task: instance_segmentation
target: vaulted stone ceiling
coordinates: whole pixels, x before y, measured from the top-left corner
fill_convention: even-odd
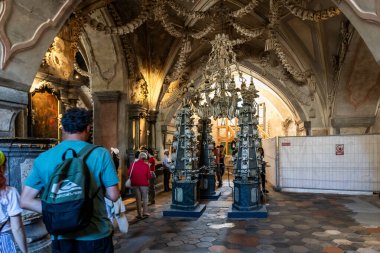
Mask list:
[[[176,89],[187,84],[190,79],[199,81],[202,74],[202,68],[206,62],[211,49],[210,43],[218,33],[228,33],[232,40],[244,40],[234,47],[239,63],[272,81],[274,88],[288,102],[290,107],[294,109],[295,117],[304,121],[313,118],[318,118],[318,125],[328,125],[329,96],[331,87],[335,85],[334,78],[339,67],[334,61],[339,58],[339,50],[344,34],[341,33],[342,28],[349,26],[344,15],[336,15],[335,4],[331,1],[273,1],[272,4],[278,6],[278,24],[274,27],[281,50],[273,50],[268,52],[264,50],[271,18],[271,1],[158,1],[132,1],[114,0],[102,9],[109,13],[115,27],[124,27],[128,32],[113,32],[126,34],[121,36],[130,77],[137,79],[142,78],[148,83],[150,96],[149,106],[159,108],[163,101],[166,106],[171,105],[170,100],[178,101],[179,92],[169,95],[164,93],[169,89]],[[135,23],[139,25],[135,30],[132,22],[140,19],[143,15],[145,22]],[[107,32],[101,21],[96,29]],[[186,41],[186,52],[180,57]],[[172,82],[179,78],[180,82]],[[124,25],[131,24],[130,28]]]

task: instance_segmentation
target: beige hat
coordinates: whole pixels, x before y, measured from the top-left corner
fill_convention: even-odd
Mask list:
[[[117,155],[118,155],[120,151],[119,150],[119,149],[111,147],[110,149],[112,153],[116,154]]]

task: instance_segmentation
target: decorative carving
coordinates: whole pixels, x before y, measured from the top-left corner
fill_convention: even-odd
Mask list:
[[[91,75],[90,73],[80,68],[80,67],[76,61],[74,64],[74,69],[81,75],[86,77],[90,77]]]
[[[74,52],[75,52],[71,46],[71,43],[57,36],[54,38],[54,42],[48,50],[45,55],[43,66],[49,73],[54,75],[60,78],[68,80],[72,74],[74,67]]]
[[[48,19],[40,24],[36,29],[32,37],[24,41],[16,43],[12,45],[8,37],[6,30],[6,25],[10,15],[12,6],[11,0],[3,0],[2,3],[2,8],[0,8],[0,45],[2,49],[2,53],[0,61],[0,69],[4,69],[9,60],[18,52],[34,46],[43,34],[49,29],[58,25],[62,20],[66,18],[68,14],[72,12],[72,11],[79,2],[75,0],[68,0],[63,3],[61,7],[53,17]],[[24,25],[20,23],[19,25]]]
[[[37,86],[31,93],[32,97],[35,93],[40,93],[47,92],[54,95],[59,101],[60,99],[60,92],[57,88],[53,83],[46,80],[43,80],[37,84]]]
[[[288,136],[288,132],[290,124],[294,121],[290,118],[286,118],[281,124],[282,125],[282,129],[284,133],[284,136]]]
[[[352,25],[351,25],[349,21],[342,21],[341,24],[340,34],[339,36],[340,42],[337,54],[333,58],[334,78],[335,81],[338,81],[339,77],[339,74],[349,47],[354,31],[354,29]]]
[[[147,83],[141,74],[140,73],[140,77],[133,83],[130,91],[131,97],[131,103],[134,104],[139,104],[141,105],[145,103],[148,96],[148,85]]]

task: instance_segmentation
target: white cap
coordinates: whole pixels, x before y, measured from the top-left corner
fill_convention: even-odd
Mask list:
[[[119,154],[119,149],[111,147],[110,150],[111,148],[111,152],[117,155]]]

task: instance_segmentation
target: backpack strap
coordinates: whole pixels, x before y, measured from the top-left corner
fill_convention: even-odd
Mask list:
[[[82,148],[78,154],[77,158],[78,157],[79,157],[83,159],[85,161],[88,155],[96,148],[101,147],[93,144],[87,144],[86,146]]]
[[[68,148],[62,155],[62,161],[66,159],[66,155],[68,151],[71,151],[73,156],[74,157],[78,157],[78,156],[75,150],[71,148]]]
[[[85,162],[88,156],[92,151],[100,146],[92,144],[88,143],[90,144],[88,144],[80,150],[78,154],[78,158],[82,158],[84,162]],[[89,198],[93,199],[95,198],[102,187],[103,186],[99,187],[98,187],[94,194]],[[87,169],[88,177],[91,178],[90,173]],[[86,185],[86,187],[89,187],[89,185]]]

